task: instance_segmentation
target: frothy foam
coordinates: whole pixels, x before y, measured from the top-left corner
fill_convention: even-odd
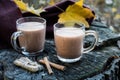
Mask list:
[[[71,28],[62,28],[58,30],[57,29],[55,34],[63,37],[74,37],[81,36],[85,35],[83,31],[79,29]]]
[[[44,25],[42,23],[36,22],[24,22],[26,23],[19,24],[18,27],[19,30],[28,31],[34,31],[44,29]]]

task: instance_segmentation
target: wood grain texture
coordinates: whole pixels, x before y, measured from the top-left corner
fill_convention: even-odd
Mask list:
[[[120,50],[117,45],[117,41],[120,40],[120,37],[118,36],[107,28],[92,26],[91,25],[91,29],[97,31],[99,36],[99,42],[95,49],[92,51],[83,55],[80,61],[73,63],[70,64],[66,63],[60,62],[56,56],[56,51],[55,47],[54,42],[53,40],[46,40],[45,45],[45,49],[39,56],[35,57],[28,57],[33,60],[38,60],[42,59],[46,56],[48,56],[49,61],[62,65],[66,66],[66,70],[65,71],[61,71],[54,68],[52,68],[52,69],[54,73],[55,74],[49,75],[47,70],[45,66],[44,67],[43,71],[39,71],[35,73],[30,72],[14,65],[13,62],[14,60],[19,58],[23,56],[25,56],[20,53],[19,53],[12,49],[6,49],[0,50],[0,60],[1,64],[0,72],[0,76],[4,76],[4,80],[84,80],[82,79],[91,80],[96,80],[94,79],[101,80],[105,80],[105,78],[109,80],[108,78],[111,77],[115,80],[117,80],[115,76],[109,76],[113,74],[119,76],[120,71],[120,66],[118,65],[120,62],[120,60],[115,58],[115,62],[113,61],[113,64],[109,64],[112,65],[113,65],[114,68],[110,67],[108,70],[104,70],[103,72],[103,67],[106,62],[108,59],[110,57],[116,54],[119,55],[120,55]],[[90,44],[89,41],[93,40],[91,39],[86,39],[85,44],[88,45]],[[107,71],[113,69],[112,71],[113,72],[109,74]],[[116,62],[118,63],[115,64],[115,63]],[[115,66],[117,65],[117,67]],[[102,77],[103,76],[105,77]]]

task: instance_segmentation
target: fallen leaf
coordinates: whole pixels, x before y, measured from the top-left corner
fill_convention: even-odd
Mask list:
[[[15,0],[14,1],[18,6],[20,9],[24,11],[25,10],[27,10],[27,3],[26,5],[23,1]]]
[[[51,5],[51,6],[55,4],[55,0],[50,0],[49,5]]]
[[[79,23],[80,22],[81,23],[85,23],[83,24],[87,27],[85,28],[89,28],[89,24],[86,20],[86,19],[90,19],[95,17],[95,15],[91,12],[93,11],[88,8],[84,7],[83,6],[83,0],[79,0],[79,1],[74,3],[73,5],[69,5],[65,11],[63,13],[59,14],[59,17],[58,22],[63,23],[69,21],[71,21]]]
[[[13,0],[22,11],[25,11],[30,12],[37,15],[40,15],[41,12],[45,11],[44,8],[47,4],[48,5],[49,2],[47,2],[42,0],[38,1],[40,0]]]
[[[69,21],[72,22],[80,23],[84,23],[87,28],[89,27],[89,25],[87,21],[86,21],[84,17],[74,14],[74,13],[65,12],[59,15],[60,17],[58,22],[63,23],[68,21],[69,23]],[[65,18],[65,16],[66,16],[66,17]],[[74,25],[74,24],[73,23],[73,25]]]

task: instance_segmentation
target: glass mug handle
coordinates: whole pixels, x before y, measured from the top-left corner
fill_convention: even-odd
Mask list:
[[[87,53],[94,49],[94,48],[98,41],[98,36],[96,32],[92,30],[87,30],[89,31],[85,31],[85,36],[91,35],[95,37],[95,39],[89,47],[85,48],[84,47],[83,53]]]
[[[22,35],[23,35],[22,32],[23,31],[16,31],[18,32],[14,32],[11,37],[11,44],[14,49],[20,52],[21,51],[25,49],[19,47],[17,42],[17,38]]]

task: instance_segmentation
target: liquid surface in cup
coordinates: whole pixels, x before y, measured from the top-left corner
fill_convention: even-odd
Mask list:
[[[80,57],[80,56],[83,51],[83,41],[85,34],[82,30],[78,29],[70,28],[62,28],[58,30],[56,30],[56,31],[54,35],[55,35],[55,42],[58,56],[62,57],[63,58],[72,59]]]
[[[37,22],[27,22],[19,24],[17,28],[19,30],[17,31],[22,31],[23,33],[23,35],[19,37],[19,42],[21,47],[25,47],[26,49],[26,51],[33,52],[39,51],[43,49],[44,48],[45,36],[45,27],[43,26],[46,26],[41,23]]]

